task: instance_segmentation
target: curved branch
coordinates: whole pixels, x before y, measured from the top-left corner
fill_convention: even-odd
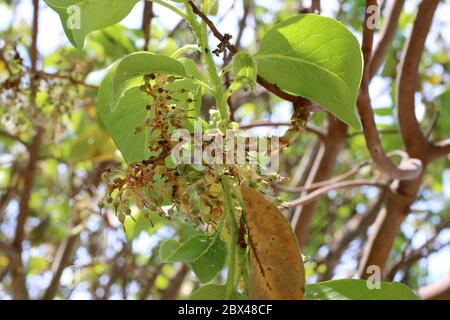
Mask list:
[[[328,185],[337,183],[342,181],[357,173],[360,169],[370,164],[370,162],[367,162],[355,167],[340,175],[331,179],[323,181],[313,183],[308,185],[295,187],[292,188],[286,187],[282,185],[275,185],[276,188],[282,191],[295,193],[304,192],[317,189]]]
[[[319,197],[324,194],[330,191],[339,189],[355,187],[364,186],[372,186],[384,189],[389,187],[388,185],[382,182],[377,181],[363,180],[353,180],[349,181],[344,181],[318,189],[308,194],[307,195],[296,200],[284,203],[283,206],[288,208],[303,205],[308,203]]]
[[[240,129],[245,130],[257,127],[261,127],[272,126],[276,127],[281,126],[292,126],[291,122],[279,122],[261,121],[258,121],[243,125],[242,126],[241,124]],[[326,137],[326,133],[324,132],[320,129],[310,125],[307,125],[306,130],[307,131],[311,133],[316,134],[323,141]]]
[[[418,294],[422,299],[427,300],[446,300],[450,299],[450,272],[446,277],[442,279],[437,282],[421,288],[419,288],[418,293]]]
[[[391,8],[390,6],[389,13],[387,19],[386,24],[383,29],[380,39],[372,55],[371,63],[370,68],[370,76],[373,77],[377,72],[382,64],[384,60],[388,50],[395,36],[398,26],[399,18],[404,6],[405,0],[397,0],[393,2]]]
[[[370,71],[370,65],[373,43],[374,29],[370,28],[368,21],[371,16],[367,8],[377,4],[377,0],[366,0],[366,12],[364,24],[363,39],[362,49],[364,58],[365,65],[361,87],[357,102],[358,111],[361,119],[366,143],[372,158],[379,168],[386,173],[393,179],[404,180],[414,179],[420,175],[422,170],[422,162],[417,159],[409,159],[403,162],[399,167],[391,160],[387,156],[382,147],[376,126],[369,93]]]
[[[433,143],[432,146],[432,151],[430,156],[431,160],[431,161],[436,160],[439,158],[446,156],[450,154],[450,139],[447,139],[442,141]]]
[[[415,99],[416,87],[418,80],[418,72],[420,60],[425,46],[426,39],[431,27],[435,12],[440,0],[427,0],[420,3],[411,34],[408,40],[400,62],[400,70],[398,74],[397,82],[398,86],[397,91],[397,110],[401,135],[407,151],[412,156],[423,159],[428,156],[429,146],[429,142],[422,132],[415,114]]]

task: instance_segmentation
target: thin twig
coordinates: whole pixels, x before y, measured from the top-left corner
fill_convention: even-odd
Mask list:
[[[309,100],[299,96],[295,96],[281,90],[276,85],[272,84],[259,75],[257,75],[257,82],[269,91],[281,98],[287,101],[293,102],[294,104],[304,106],[312,104]],[[225,38],[223,34],[219,31],[213,22],[191,1],[187,1],[192,8],[193,12],[201,18],[207,25],[215,37],[222,42],[226,43],[226,46],[232,55],[237,54],[238,50],[235,46],[228,41],[224,42]]]
[[[299,199],[284,203],[283,206],[287,208],[294,207],[307,204],[315,199],[328,192],[334,190],[345,188],[349,188],[363,186],[372,186],[384,189],[385,188],[389,188],[387,184],[379,181],[361,180],[353,180],[347,181],[339,182],[335,184],[324,187],[316,190]]]

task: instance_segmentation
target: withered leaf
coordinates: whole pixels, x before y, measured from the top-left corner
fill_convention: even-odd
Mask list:
[[[296,237],[289,223],[280,211],[267,199],[259,192],[242,184],[241,189],[245,207],[250,247],[250,263],[249,294],[251,299],[260,300],[264,299],[281,300],[302,300],[304,296],[305,282],[304,266]]]

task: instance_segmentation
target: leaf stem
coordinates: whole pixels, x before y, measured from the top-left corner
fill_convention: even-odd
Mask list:
[[[186,20],[188,20],[188,19],[187,15],[180,10],[174,6],[169,4],[164,1],[160,0],[147,0],[158,4],[164,7],[165,7],[175,13],[181,17]]]
[[[236,263],[237,247],[236,243],[237,225],[235,219],[234,207],[232,201],[232,188],[228,176],[224,175],[222,178],[223,187],[224,187],[225,206],[225,210],[227,215],[227,219],[230,237],[228,247],[228,271],[227,278],[225,286],[225,299],[227,300],[231,298],[232,294],[235,290],[236,270]]]
[[[217,70],[212,53],[209,47],[208,40],[208,31],[206,22],[202,20],[200,24],[196,19],[196,16],[191,8],[187,3],[186,7],[187,13],[187,18],[189,22],[190,22],[198,40],[199,44],[209,77],[214,90],[214,94],[216,103],[218,109],[222,120],[228,125],[229,117],[228,106],[226,102],[223,98],[224,92],[222,84],[221,79]],[[203,7],[206,8],[206,1],[203,1]]]

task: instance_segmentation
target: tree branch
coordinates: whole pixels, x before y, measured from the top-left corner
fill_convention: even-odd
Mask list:
[[[144,6],[142,23],[142,27],[144,34],[144,43],[143,50],[146,51],[148,50],[150,40],[151,32],[151,24],[153,16],[153,2],[151,1],[144,0]]]
[[[406,72],[407,76],[399,75],[400,83],[398,93],[398,108],[400,124],[400,129],[408,154],[421,159],[423,167],[422,172],[417,178],[410,180],[404,180],[399,182],[397,187],[392,194],[389,194],[385,207],[380,212],[373,226],[373,231],[365,248],[359,269],[360,278],[366,279],[371,275],[366,272],[369,266],[376,265],[383,271],[396,237],[406,216],[409,214],[411,206],[415,201],[422,182],[422,174],[430,160],[429,144],[421,132],[415,117],[414,103],[415,87],[417,80],[417,71],[418,63],[432,20],[433,13],[436,9],[439,0],[422,1],[420,5],[414,24],[412,33],[403,57],[401,72]],[[405,57],[412,54],[414,57]],[[414,40],[419,42],[413,44]],[[408,79],[410,83],[404,82]],[[415,138],[411,139],[410,135]]]
[[[61,244],[56,255],[55,259],[53,263],[53,277],[42,298],[44,300],[50,300],[54,298],[58,290],[60,279],[64,270],[68,264],[80,232],[81,232],[80,226],[76,226],[73,230],[71,230],[70,234]]]
[[[324,194],[330,191],[345,188],[349,188],[361,186],[372,186],[384,189],[388,187],[388,185],[384,183],[379,181],[363,180],[352,180],[350,181],[344,181],[340,182],[330,185],[324,187],[316,190],[310,193],[305,196],[300,197],[299,199],[284,203],[283,206],[287,208],[306,204],[310,202]]]
[[[312,0],[311,9],[310,8],[311,13],[315,13],[320,14],[321,8],[321,1],[319,0]]]
[[[24,174],[23,188],[20,196],[19,205],[19,211],[16,223],[15,236],[13,243],[13,247],[16,251],[20,258],[16,266],[11,269],[13,298],[17,300],[26,298],[28,297],[25,279],[25,271],[22,260],[22,244],[25,234],[25,225],[29,212],[29,202],[34,184],[38,159],[44,131],[42,127],[37,127],[35,135],[30,145],[29,152],[29,157],[25,175]],[[37,46],[39,7],[39,0],[33,0],[33,15],[32,38],[30,49],[31,71],[31,78],[30,82],[31,92],[31,106],[35,108],[36,86],[35,79],[37,67],[37,59],[38,55]]]
[[[422,132],[415,114],[415,96],[418,79],[418,72],[421,56],[424,49],[427,36],[430,30],[433,19],[439,0],[428,0],[420,3],[411,34],[408,40],[400,62],[400,69],[397,79],[397,111],[401,135],[407,151],[412,156],[422,159],[428,157],[429,146],[429,142]]]
[[[284,100],[292,102],[298,105],[308,106],[312,103],[309,100],[299,96],[295,96],[281,90],[275,85],[270,83],[258,74],[257,77],[257,82],[266,89]],[[195,4],[190,0],[188,2],[192,9],[194,13],[202,19],[207,25],[215,37],[219,40],[224,43],[232,55],[236,54],[238,51],[238,49],[228,41],[224,41],[225,38],[215,25]]]
[[[450,274],[447,275],[447,276],[437,282],[421,288],[420,289],[419,287],[418,294],[422,299],[427,300],[450,300]]]
[[[328,247],[328,252],[326,256],[323,260],[323,262],[326,266],[326,270],[323,274],[319,275],[318,281],[325,281],[331,279],[335,269],[339,262],[342,255],[352,241],[360,237],[364,236],[367,230],[376,218],[378,213],[382,207],[386,198],[388,191],[384,190],[372,204],[368,206],[364,213],[353,215],[337,233],[333,240]]]
[[[274,127],[283,126],[290,126],[293,124],[289,122],[281,122],[261,121],[257,121],[248,124],[242,125],[241,124],[240,129],[245,130],[257,127],[274,126]],[[305,129],[309,132],[315,134],[322,140],[324,140],[327,134],[320,129],[308,124]]]
[[[370,28],[368,21],[372,15],[367,8],[377,4],[377,0],[366,0],[366,13],[363,28],[363,40],[362,49],[365,63],[362,81],[360,91],[357,102],[358,111],[362,122],[366,143],[372,158],[379,168],[393,179],[404,180],[414,179],[419,176],[422,170],[422,162],[417,159],[410,159],[402,163],[399,167],[387,157],[382,147],[374,119],[374,115],[371,104],[369,92],[370,72],[370,63],[372,52],[374,29]]]
[[[16,264],[16,263],[20,258],[20,257],[14,247],[0,240],[0,251],[4,252],[4,253],[10,260],[12,265]]]
[[[237,49],[239,49],[241,45],[241,41],[244,31],[246,28],[246,22],[248,17],[250,13],[251,6],[251,2],[249,1],[244,0],[243,2],[242,0],[243,8],[243,15],[239,22],[238,31],[238,36],[237,34],[235,45]]]
[[[446,156],[450,154],[450,139],[447,139],[442,141],[433,143],[432,146],[432,151],[430,155],[430,161],[433,161]]]
[[[190,271],[188,266],[187,265],[183,263],[180,269],[170,281],[169,286],[165,289],[161,295],[161,300],[175,300],[177,297],[179,293],[181,287],[186,277],[189,272]]]
[[[404,6],[405,0],[395,0],[389,9],[389,13],[387,19],[386,24],[383,28],[382,33],[380,36],[380,40],[377,45],[372,55],[371,63],[370,68],[370,76],[372,77],[375,75],[382,64],[395,36],[398,26],[399,19],[402,12]]]
[[[9,132],[2,130],[0,130],[0,136],[7,138],[7,139],[15,141],[20,143],[26,147],[28,148],[29,147],[28,144],[17,136],[9,133]]]
[[[320,146],[311,168],[306,179],[305,185],[308,185],[330,179],[336,165],[337,157],[347,141],[347,133],[348,127],[329,113],[328,118],[328,126],[326,138]],[[319,197],[303,206],[296,206],[291,222],[298,240],[301,249],[305,244],[309,234],[309,230],[313,217],[315,213]]]

